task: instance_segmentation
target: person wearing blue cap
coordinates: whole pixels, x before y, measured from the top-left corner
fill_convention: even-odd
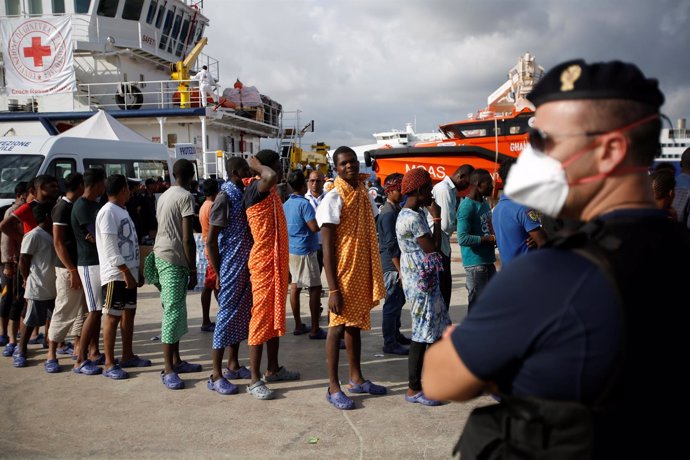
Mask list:
[[[486,391],[494,394],[501,403],[472,411],[457,447],[463,458],[498,458],[570,458],[673,458],[681,449],[680,424],[672,422],[685,403],[644,402],[644,396],[665,394],[675,371],[686,356],[684,309],[674,299],[677,288],[690,280],[690,235],[655,205],[647,170],[659,151],[660,107],[665,100],[656,80],[647,78],[636,65],[617,61],[589,64],[580,59],[562,63],[547,73],[527,97],[537,107],[528,143],[508,176],[504,192],[515,201],[551,216],[583,221],[578,231],[556,235],[542,249],[522,255],[493,278],[461,325],[447,329],[444,338],[426,352],[422,381],[425,394],[432,399],[468,400]]]

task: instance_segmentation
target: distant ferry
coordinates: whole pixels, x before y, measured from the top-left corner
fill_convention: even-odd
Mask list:
[[[375,143],[360,145],[351,147],[357,155],[360,163],[365,164],[365,152],[374,149],[391,149],[403,147],[410,147],[422,142],[428,142],[439,141],[445,138],[444,134],[438,131],[425,133],[417,133],[412,123],[407,123],[404,130],[393,129],[372,134],[375,139]],[[360,170],[363,172],[371,172],[371,168],[365,166]],[[328,152],[332,156],[333,150]]]
[[[690,129],[687,128],[685,118],[677,119],[676,128],[666,128],[662,129],[660,141],[661,145],[661,155],[656,159],[656,163],[663,162],[669,162],[673,163],[677,171],[681,170],[679,164],[682,153],[690,146]]]

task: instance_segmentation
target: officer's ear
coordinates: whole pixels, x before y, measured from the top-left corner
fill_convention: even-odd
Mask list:
[[[608,174],[623,165],[627,163],[629,150],[629,140],[624,134],[618,131],[604,134],[599,137],[600,142],[595,154],[598,161],[598,167],[599,173]]]

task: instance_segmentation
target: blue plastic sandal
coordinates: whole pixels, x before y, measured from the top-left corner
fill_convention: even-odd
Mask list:
[[[3,357],[12,357],[17,347],[17,343],[8,343],[2,353]]]
[[[412,403],[418,403],[427,406],[439,406],[443,404],[441,401],[438,401],[427,398],[422,391],[421,391],[412,396],[405,395],[405,401]]]
[[[161,371],[160,376],[161,374],[161,380],[166,387],[167,388],[173,390],[183,389],[185,386],[184,381],[182,381],[176,373],[172,372],[168,374],[164,374],[164,371]]]
[[[350,410],[354,409],[355,405],[354,401],[346,395],[341,391],[331,394],[329,388],[327,388],[327,401],[331,404],[338,409],[343,410]]]
[[[229,380],[246,379],[251,379],[251,373],[249,369],[245,366],[241,366],[238,370],[232,370],[228,368],[224,368],[222,372],[224,378]]]
[[[215,391],[220,394],[225,395],[237,394],[239,390],[237,386],[233,384],[223,377],[219,378],[218,380],[214,381],[211,375],[207,383],[207,388],[212,391]]]
[[[327,333],[324,329],[320,328],[319,329],[315,335],[309,335],[309,339],[314,340],[325,340],[327,337]]]
[[[13,355],[13,366],[16,368],[26,367],[27,360],[25,356],[19,353]]]
[[[180,373],[190,373],[199,372],[203,369],[201,364],[193,364],[186,361],[181,361],[181,362],[173,366],[174,371],[179,374]]]
[[[96,375],[101,373],[102,369],[94,364],[93,362],[87,359],[82,362],[78,367],[72,367],[73,372],[77,374],[92,375]]]
[[[348,388],[348,392],[357,394],[364,393],[368,393],[372,395],[383,395],[387,393],[386,387],[379,385],[375,384],[368,380],[366,380],[361,384],[357,384],[350,381],[350,385]]]
[[[74,350],[73,344],[68,342],[62,347],[58,347],[56,350],[56,354],[63,355],[69,355],[73,354]]]
[[[45,371],[48,373],[56,373],[60,372],[61,369],[59,363],[57,359],[48,359],[44,364]]]
[[[116,380],[127,379],[130,375],[116,364],[111,367],[103,371],[103,376]]]
[[[151,360],[141,358],[137,355],[132,356],[134,357],[122,362],[119,364],[121,368],[144,367],[148,367],[152,365]]]
[[[30,338],[28,342],[30,344],[34,344],[32,345],[39,344],[43,344],[44,342],[44,335],[43,333],[39,333],[35,338]]]

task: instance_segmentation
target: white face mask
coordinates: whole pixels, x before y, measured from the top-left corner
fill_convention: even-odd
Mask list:
[[[516,202],[537,210],[549,216],[556,217],[561,213],[570,189],[565,172],[561,163],[542,152],[535,150],[529,143],[518,157],[517,161],[512,167],[507,178],[504,191],[509,198]]]

